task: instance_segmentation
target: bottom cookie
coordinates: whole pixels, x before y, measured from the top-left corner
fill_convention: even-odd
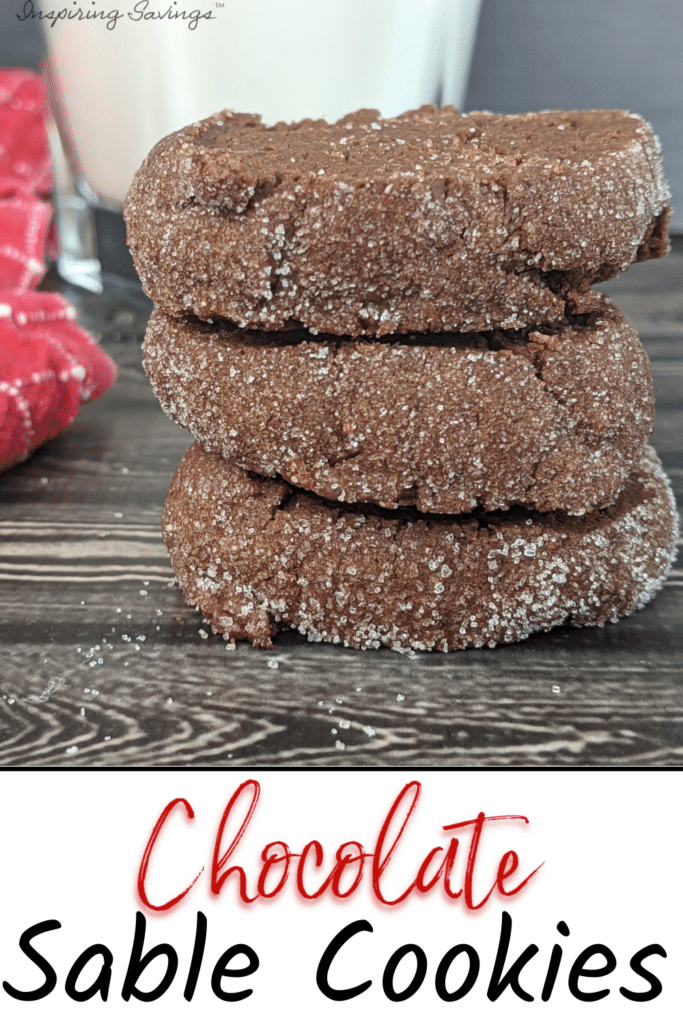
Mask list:
[[[280,629],[297,629],[310,638],[361,648],[387,646],[397,650],[450,650],[512,642],[560,624],[601,625],[642,607],[659,589],[673,558],[678,522],[673,495],[655,452],[648,446],[617,501],[611,507],[579,517],[514,509],[507,512],[433,516],[405,508],[391,512],[374,506],[336,504],[284,483],[245,472],[195,443],[183,458],[168,493],[163,520],[163,533],[175,574],[188,602],[201,610],[213,629],[231,640],[247,638],[256,646],[271,647],[271,637]]]

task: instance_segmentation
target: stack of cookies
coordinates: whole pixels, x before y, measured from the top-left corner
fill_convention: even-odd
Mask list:
[[[143,285],[156,304],[145,339],[145,367],[165,411],[198,438],[183,460],[169,492],[162,527],[173,567],[189,603],[198,607],[216,632],[266,647],[280,627],[348,646],[450,650],[517,640],[560,623],[601,624],[643,606],[659,587],[671,562],[677,527],[673,495],[648,442],[655,410],[648,360],[634,331],[609,301],[591,288],[638,261],[665,255],[669,200],[656,138],[640,118],[615,110],[504,116],[427,108],[383,121],[375,111],[360,111],[331,126],[322,120],[264,127],[259,118],[226,111],[165,138],[155,147],[133,181],[126,204],[129,244]]]

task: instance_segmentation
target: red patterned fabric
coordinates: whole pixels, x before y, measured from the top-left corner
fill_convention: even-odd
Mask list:
[[[114,381],[117,368],[89,334],[76,323],[74,308],[60,294],[30,291],[45,274],[45,249],[53,211],[45,199],[51,183],[51,167],[45,128],[45,101],[40,78],[26,71],[0,70],[0,471],[25,458],[36,446],[53,437],[75,420],[82,403],[100,396]]]
[[[33,287],[38,284],[45,274],[45,243],[52,215],[50,206],[46,203],[33,200],[13,199],[0,200],[0,287],[10,287],[15,286],[25,289]]]
[[[0,197],[22,195],[27,198],[48,194],[52,181],[51,163],[45,128],[46,118],[46,104],[41,80],[30,72],[22,70],[0,70]]]
[[[82,403],[98,398],[113,382],[116,376],[116,366],[94,340],[75,320],[75,312],[70,303],[57,293],[39,293],[16,289],[0,291],[0,423],[2,431],[0,443],[0,470],[20,461],[42,442],[52,438],[74,421]]]
[[[45,201],[52,181],[50,157],[45,129],[46,117],[45,100],[41,80],[30,72],[19,70],[0,70],[0,288],[15,287],[28,288],[38,284],[45,272],[45,243],[51,219],[50,205]]]

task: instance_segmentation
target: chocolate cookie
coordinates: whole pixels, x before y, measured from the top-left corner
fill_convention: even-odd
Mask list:
[[[385,121],[374,111],[360,111],[333,124],[312,120],[266,128],[256,116],[226,111],[174,133],[156,145],[136,175],[126,201],[129,245],[145,290],[162,309],[174,315],[194,314],[201,319],[226,318],[243,327],[276,330],[297,326],[338,334],[379,336],[394,333],[518,329],[555,321],[568,312],[586,312],[595,298],[587,286],[613,276],[634,262],[665,254],[669,200],[658,143],[649,126],[635,115],[617,111],[551,112],[524,115],[458,114],[451,108],[426,107]]]
[[[515,641],[566,622],[576,625],[602,624],[643,606],[660,587],[672,559],[678,527],[674,499],[655,453],[648,446],[615,505],[582,517],[518,510],[457,516],[424,515],[412,510],[387,511],[328,502],[284,483],[247,473],[195,443],[184,457],[168,494],[162,528],[174,571],[189,603],[199,607],[215,630],[229,639],[247,638],[266,648],[279,628],[294,628],[316,641],[325,640],[358,648],[388,646],[396,649],[445,650]]]
[[[207,325],[195,319],[179,321],[155,311],[145,339],[145,367],[164,410],[199,439],[207,450],[217,451],[241,467],[268,476],[277,475],[331,500],[374,503],[391,508],[409,504],[427,512],[458,513],[480,505],[489,510],[524,504],[544,511],[559,508],[578,516],[613,502],[638,459],[652,428],[654,405],[648,360],[635,332],[606,299],[599,313],[574,318],[544,332],[388,336],[381,343],[296,332],[246,332],[230,326]]]

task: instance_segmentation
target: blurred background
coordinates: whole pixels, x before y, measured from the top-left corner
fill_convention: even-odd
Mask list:
[[[486,109],[501,112],[518,112],[539,109],[624,108],[640,114],[653,125],[662,142],[668,179],[672,189],[674,204],[673,231],[683,232],[683,5],[679,0],[571,0],[482,0],[464,103],[464,110]],[[46,50],[38,19],[19,21],[17,16],[24,8],[24,0],[0,0],[0,66],[39,69]],[[196,32],[212,31],[211,24],[199,25]],[[68,6],[57,1],[53,7]]]
[[[619,108],[638,113],[652,124],[662,143],[667,176],[673,195],[672,231],[683,232],[683,3],[679,0],[546,0],[482,0],[476,40],[464,108],[468,110],[484,109],[507,113],[544,109]]]

